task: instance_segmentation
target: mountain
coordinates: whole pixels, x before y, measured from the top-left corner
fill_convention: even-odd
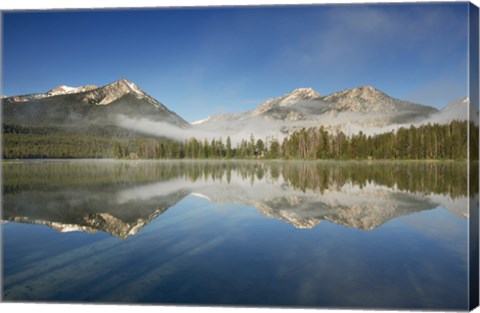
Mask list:
[[[444,108],[442,110],[431,115],[428,122],[434,123],[445,124],[449,123],[454,120],[466,120],[470,118],[477,126],[478,124],[478,111],[474,109],[469,97],[463,97],[449,104]],[[476,114],[473,113],[476,112]]]
[[[279,140],[303,128],[322,128],[331,133],[342,132],[347,135],[357,134],[361,131],[367,135],[372,135],[394,131],[402,127],[409,128],[411,124],[417,126],[430,123],[448,123],[455,119],[466,120],[468,115],[468,98],[458,100],[440,111],[435,108],[394,98],[371,86],[363,86],[323,95],[311,88],[299,88],[281,96],[267,100],[254,109],[237,113],[214,115],[190,124],[181,117],[153,98],[132,82],[124,78],[102,87],[91,85],[73,87],[62,85],[52,89],[45,93],[6,97],[2,97],[3,109],[3,124],[27,127],[61,127],[61,134],[66,131],[74,135],[87,126],[89,132],[129,136],[133,134],[138,137],[151,136],[164,137],[181,141],[188,140],[193,137],[202,140],[229,136],[234,146],[244,140],[248,140],[252,134],[257,138],[275,138]],[[37,152],[32,155],[45,155]]]
[[[275,119],[295,120],[293,116],[288,116],[289,112],[294,112],[309,103],[318,104],[317,109],[320,113],[323,108],[320,94],[311,88],[298,88],[289,93],[277,98],[270,99],[263,103],[256,109],[253,112],[254,115],[260,115],[269,116]],[[287,114],[281,114],[282,112]]]
[[[49,96],[65,94],[79,93],[99,88],[95,85],[89,85],[78,87],[72,87],[64,85],[61,85],[47,92],[48,97]]]
[[[231,114],[215,115],[203,120],[195,122],[195,126],[207,130],[219,129],[227,133],[234,134],[242,131],[247,128],[258,137],[262,137],[274,135],[281,137],[289,134],[298,129],[322,126],[329,131],[342,131],[347,134],[357,133],[361,130],[365,132],[372,128],[381,128],[400,123],[415,123],[428,118],[429,116],[438,112],[435,108],[400,100],[389,96],[381,91],[370,86],[364,86],[336,92],[326,96],[322,96],[316,91],[311,88],[299,88],[282,96],[268,100],[253,110]]]
[[[51,90],[46,93],[7,97],[2,99],[3,111],[3,123],[25,126],[65,126],[70,128],[75,126],[96,125],[104,126],[116,124],[115,120],[120,114],[132,118],[145,118],[157,122],[166,122],[179,127],[184,128],[188,126],[187,122],[165,106],[140,89],[137,85],[123,78],[112,83],[102,87],[92,85],[77,87],[70,87],[62,85]]]
[[[415,120],[421,117],[427,117],[431,114],[437,112],[435,108],[405,101],[393,98],[389,96],[381,91],[370,86],[363,86],[334,93],[323,98],[324,101],[330,104],[330,109],[337,112],[371,113],[381,113],[391,115],[390,122],[395,122]]]

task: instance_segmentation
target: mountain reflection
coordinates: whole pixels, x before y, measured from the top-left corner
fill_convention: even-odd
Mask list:
[[[3,220],[24,223],[45,224],[61,232],[78,230],[90,232],[103,231],[123,239],[135,234],[144,226],[188,195],[201,197],[218,204],[239,204],[253,207],[266,216],[284,221],[298,228],[311,228],[323,221],[364,230],[371,230],[394,218],[440,206],[460,216],[468,217],[467,180],[467,163],[440,162],[436,163],[404,163],[306,162],[287,161],[283,162],[206,162],[175,162],[67,161],[49,161],[45,162],[27,162],[7,164],[3,168]]]

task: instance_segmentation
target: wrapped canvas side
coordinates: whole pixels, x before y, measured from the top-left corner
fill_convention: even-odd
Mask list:
[[[479,199],[478,195],[479,187],[479,168],[478,164],[479,158],[479,129],[478,125],[479,117],[479,8],[470,3],[469,8],[469,96],[471,104],[470,109],[470,125],[469,148],[470,183],[469,186],[470,199],[469,258],[469,267],[470,271],[469,284],[469,309],[472,310],[479,305]]]

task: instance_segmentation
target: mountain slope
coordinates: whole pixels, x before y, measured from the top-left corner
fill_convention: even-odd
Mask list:
[[[64,85],[61,85],[47,92],[46,96],[52,96],[56,95],[67,94],[78,93],[96,89],[99,88],[95,85],[89,85],[78,87],[72,87]]]
[[[360,87],[336,92],[326,96],[320,96],[320,94],[311,88],[299,88],[278,98],[270,99],[263,103],[254,110],[238,113],[213,116],[204,122],[208,122],[227,119],[232,120],[242,118],[248,118],[257,116],[261,116],[268,120],[274,119],[287,121],[296,119],[289,119],[287,114],[301,116],[303,120],[314,119],[319,116],[325,114],[353,113],[366,114],[379,113],[386,116],[391,114],[391,118],[407,115],[412,119],[422,117],[426,117],[438,111],[434,108],[393,98],[377,89],[370,86]]]
[[[468,97],[464,97],[457,100],[449,104],[444,108],[440,111],[430,117],[429,121],[432,123],[447,124],[454,120],[467,120],[469,117],[469,112],[471,112],[471,119],[478,124],[478,118],[476,119],[474,118],[479,116],[477,111],[475,116],[475,110]]]
[[[76,88],[68,87],[63,85],[53,89],[46,93],[41,94],[7,97],[2,100],[3,108],[3,124],[12,124],[24,126],[65,126],[70,127],[90,125],[94,124],[103,126],[108,125],[115,125],[115,119],[120,114],[134,118],[141,117],[156,121],[166,122],[179,127],[187,127],[188,123],[175,113],[147,94],[136,85],[123,78],[117,81],[102,87],[86,86]]]
[[[282,137],[302,128],[317,128],[321,126],[332,132],[341,131],[347,134],[357,133],[361,131],[365,132],[369,129],[385,127],[395,124],[406,123],[414,123],[428,118],[431,114],[435,114],[438,110],[434,108],[393,98],[370,85],[336,92],[326,96],[322,96],[311,88],[300,88],[277,98],[269,99],[253,110],[237,113],[212,116],[204,120],[195,123],[195,127],[206,130],[220,130],[229,135],[240,134],[247,139],[249,134],[245,137],[245,128],[258,137],[274,136]]]
[[[334,93],[323,98],[322,100],[330,104],[330,110],[338,112],[351,112],[369,114],[374,113],[387,114],[391,116],[389,122],[396,123],[406,121],[412,121],[427,117],[431,114],[438,111],[434,108],[397,99],[391,97],[381,91],[370,86],[363,86],[356,88],[342,91]]]
[[[43,94],[35,94],[3,98],[3,124],[28,127],[59,127],[61,131],[73,133],[94,128],[113,129],[103,133],[116,135],[125,132],[129,135],[165,137],[181,141],[188,140],[193,137],[202,140],[229,136],[234,145],[249,139],[252,134],[257,138],[275,138],[279,140],[303,128],[322,128],[331,133],[342,132],[348,135],[358,134],[361,130],[364,134],[371,135],[394,131],[399,128],[434,123],[447,123],[455,119],[466,119],[469,105],[462,105],[466,100],[460,100],[441,111],[431,107],[413,103],[394,98],[371,86],[365,86],[340,91],[324,96],[311,88],[300,88],[276,98],[269,99],[252,110],[230,114],[214,115],[202,120],[190,124],[128,80],[122,79],[102,87],[91,85],[76,87],[61,85]]]

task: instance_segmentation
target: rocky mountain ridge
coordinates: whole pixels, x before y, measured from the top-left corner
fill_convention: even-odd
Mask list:
[[[323,96],[312,88],[298,88],[279,97],[268,99],[253,110],[228,114],[217,114],[190,124],[133,83],[123,78],[103,87],[88,85],[79,87],[59,86],[45,93],[2,98],[4,123],[25,126],[59,126],[73,127],[80,124],[110,125],[152,135],[169,137],[173,133],[177,133],[174,139],[188,140],[192,137],[199,139],[225,137],[229,136],[238,143],[242,139],[249,138],[251,133],[257,138],[275,137],[280,140],[297,130],[304,128],[317,128],[321,126],[333,133],[341,131],[347,135],[355,134],[361,131],[368,135],[372,135],[414,125],[430,123],[448,123],[454,119],[467,120],[471,106],[463,105],[468,98],[461,99],[441,110],[431,107],[394,98],[371,86],[364,86],[339,91]],[[165,124],[159,125],[158,130],[153,131],[155,125],[145,126],[145,121],[166,123],[171,126],[168,131],[164,129]],[[177,132],[177,129],[190,129],[186,132]]]
[[[385,117],[385,122],[396,119],[413,120],[423,117],[425,118],[439,110],[434,108],[393,98],[381,91],[371,86],[364,86],[356,88],[343,90],[322,97],[318,92],[311,88],[300,88],[296,89],[291,92],[279,97],[270,99],[259,105],[256,109],[249,111],[230,114],[216,115],[204,120],[200,124],[225,120],[231,120],[246,119],[258,117],[268,120],[297,121],[302,120],[318,120],[318,117],[324,115],[336,117],[342,113],[357,113],[365,115],[370,114],[379,114]]]
[[[78,87],[72,87],[64,85],[61,85],[47,92],[47,96],[52,96],[66,94],[79,93],[91,90],[97,89],[99,87],[95,85],[89,85]]]
[[[160,121],[169,123],[181,128],[186,128],[189,124],[182,118],[145,92],[135,84],[125,79],[121,79],[101,87],[93,85],[88,85],[75,88],[61,85],[43,94],[35,94],[7,97],[2,98],[4,123],[15,124],[26,126],[64,126],[73,127],[80,124],[115,125],[115,119],[117,115],[122,114],[134,118],[147,117],[153,121]]]

